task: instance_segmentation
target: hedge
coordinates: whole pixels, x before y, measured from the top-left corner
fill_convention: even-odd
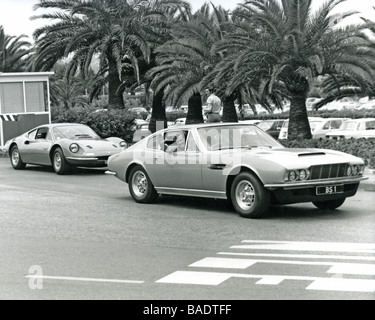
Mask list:
[[[280,140],[279,142],[283,144],[285,147],[292,148],[308,148],[329,149],[343,152],[362,158],[364,161],[366,166],[370,168],[375,168],[375,139],[367,139],[363,138],[359,139],[350,138],[350,139],[335,140],[329,139],[317,139],[305,140],[301,139],[293,140]]]
[[[80,123],[85,124],[92,128],[101,138],[116,137],[122,138],[129,143],[131,143],[134,132],[134,121],[137,117],[137,115],[122,109],[120,110],[116,109],[97,112],[83,108],[75,108],[67,111],[52,115],[52,122],[57,123],[67,122],[70,123]]]

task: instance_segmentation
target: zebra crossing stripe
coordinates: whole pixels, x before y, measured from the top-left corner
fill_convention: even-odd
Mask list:
[[[13,121],[18,121],[18,115],[16,114],[6,114],[8,115],[3,114],[5,115],[0,115],[0,119],[4,121],[10,121],[15,122]]]

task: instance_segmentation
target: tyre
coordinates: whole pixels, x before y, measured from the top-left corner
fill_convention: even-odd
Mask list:
[[[248,172],[242,172],[236,176],[232,184],[231,189],[231,200],[234,208],[242,217],[249,218],[260,218],[266,215],[268,211],[270,204],[270,194],[268,190],[264,188],[263,184],[260,181],[256,176]]]
[[[11,164],[14,169],[19,170],[23,169],[27,166],[26,165],[22,160],[19,151],[18,147],[16,145],[11,148],[10,157]]]
[[[129,190],[132,197],[137,203],[152,203],[157,199],[158,195],[152,183],[145,170],[142,167],[138,166],[132,169],[129,176]]]
[[[69,173],[71,169],[71,167],[69,163],[67,161],[65,157],[61,148],[57,148],[53,153],[53,157],[52,162],[53,168],[56,173],[60,175],[64,175]]]
[[[313,202],[314,205],[318,208],[322,210],[334,210],[339,207],[345,202],[346,198],[341,198],[343,199],[331,200],[325,201],[321,201]]]

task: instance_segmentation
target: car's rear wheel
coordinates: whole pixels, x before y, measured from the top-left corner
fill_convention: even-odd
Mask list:
[[[61,148],[57,148],[53,153],[53,160],[52,162],[54,171],[58,174],[60,175],[64,175],[69,173],[71,169],[71,167],[69,163],[67,161],[65,157]]]
[[[10,154],[10,160],[13,168],[17,170],[20,170],[25,168],[26,167],[26,163],[23,162],[20,155],[18,147],[16,145],[12,147]]]
[[[242,217],[249,218],[259,218],[264,216],[267,214],[270,204],[270,194],[268,190],[264,188],[263,184],[259,180],[256,176],[251,173],[247,172],[242,172],[236,176],[232,184],[231,189],[231,200],[233,205],[235,209]]]
[[[129,175],[129,190],[132,197],[136,202],[141,203],[151,203],[157,199],[158,195],[152,183],[145,170],[142,167],[138,166],[132,169]]]
[[[346,198],[342,198],[340,199],[324,201],[318,201],[312,203],[318,208],[322,210],[334,210],[338,208],[345,202]]]

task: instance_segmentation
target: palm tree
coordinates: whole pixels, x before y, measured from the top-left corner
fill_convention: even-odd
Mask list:
[[[243,87],[245,82],[249,88],[254,88],[258,97],[268,97],[272,99],[288,98],[291,102],[289,128],[289,138],[311,138],[311,132],[308,119],[305,101],[316,77],[323,76],[332,81],[339,78],[346,79],[355,76],[356,85],[360,87],[374,81],[374,60],[375,54],[370,42],[361,32],[359,27],[342,30],[340,38],[330,37],[338,33],[332,33],[332,28],[340,21],[354,12],[350,12],[342,14],[332,15],[332,9],[346,0],[327,0],[316,13],[312,13],[311,0],[284,0],[280,2],[276,0],[249,0],[234,12],[234,19],[239,31],[228,38],[225,47],[228,52],[228,63],[233,71],[231,77],[232,81],[228,83],[227,92],[232,92],[236,89]],[[330,43],[327,39],[334,40],[334,47]],[[251,26],[251,33],[244,25]]]
[[[21,35],[17,37],[13,36],[6,35],[3,27],[0,25],[0,72],[17,72],[26,71],[29,58],[32,51],[31,47],[31,43],[23,39],[28,37],[25,35]]]
[[[153,79],[151,85],[155,92],[169,88],[165,93],[167,98],[172,104],[177,106],[182,104],[182,102],[188,100],[188,111],[186,123],[196,123],[203,122],[202,111],[202,100],[201,93],[203,90],[202,81],[211,71],[218,62],[221,57],[212,51],[214,44],[223,37],[223,32],[220,18],[224,17],[228,18],[226,11],[220,7],[216,8],[213,4],[214,12],[211,14],[209,5],[206,3],[194,15],[189,17],[187,21],[181,21],[172,29],[172,39],[156,49],[157,59],[157,66],[149,71],[149,77]]]
[[[158,12],[153,10],[156,1],[134,0],[90,0],[86,1],[76,0],[63,1],[59,0],[41,0],[34,8],[50,8],[58,10],[53,13],[43,14],[33,18],[52,19],[57,20],[57,22],[38,29],[33,33],[36,40],[36,58],[34,64],[34,69],[50,70],[58,60],[69,57],[70,63],[69,74],[74,75],[78,69],[83,75],[87,73],[93,59],[98,58],[100,62],[100,67],[97,73],[98,84],[102,85],[107,82],[109,90],[109,107],[114,108],[124,108],[123,93],[119,88],[123,81],[124,69],[131,67],[134,71],[139,81],[138,61],[141,57],[149,62],[150,57],[150,49],[148,42],[154,34],[150,31],[149,22],[152,17],[158,16]]]

